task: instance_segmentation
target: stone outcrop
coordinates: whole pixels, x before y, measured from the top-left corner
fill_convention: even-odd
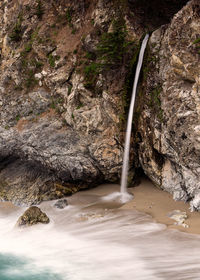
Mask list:
[[[124,93],[124,82],[128,71],[127,64],[133,53],[133,49],[124,51],[125,41],[123,41],[119,50],[121,57],[114,58],[111,70],[99,69],[99,64],[103,65],[102,58],[98,58],[97,47],[103,35],[114,32],[113,18],[117,21],[122,20],[120,32],[123,32],[123,40],[131,41],[135,47],[142,33],[142,28],[131,26],[129,12],[126,8],[122,14],[121,9],[114,1],[81,1],[70,3],[63,1],[32,1],[5,1],[0,3],[0,156],[1,160],[0,177],[0,199],[11,200],[18,204],[22,202],[29,205],[45,199],[55,199],[61,197],[63,192],[58,193],[55,184],[62,185],[64,190],[67,183],[72,183],[76,185],[77,189],[90,187],[104,181],[117,181],[120,176],[122,161],[123,146],[121,142],[121,120],[124,113],[123,97]],[[122,30],[126,24],[128,33]],[[35,175],[29,177],[31,173]]]
[[[146,174],[160,187],[173,194],[174,199],[180,199],[185,201],[191,200],[191,209],[200,209],[200,185],[199,181],[200,171],[200,92],[199,88],[200,84],[200,56],[199,51],[200,43],[200,1],[192,0],[180,11],[176,14],[169,25],[163,26],[152,34],[149,44],[148,60],[145,67],[145,81],[143,82],[144,92],[143,100],[145,104],[141,110],[140,120],[138,125],[139,129],[138,135],[139,141],[139,156],[141,165]]]
[[[50,221],[47,215],[43,212],[37,207],[35,206],[31,206],[31,207],[27,209],[24,213],[18,220],[16,226],[20,227],[25,226],[31,226],[39,223],[48,224]]]
[[[126,114],[130,97],[134,70],[137,58],[139,43],[146,30],[154,30],[161,25],[151,36],[148,53],[143,74],[143,80],[138,97],[138,105],[135,116],[138,122],[134,129],[137,142],[131,147],[131,166],[133,178],[139,165],[157,185],[173,194],[175,199],[192,200],[191,206],[196,209],[200,208],[200,197],[198,177],[200,172],[199,159],[199,49],[200,45],[199,32],[199,4],[197,0],[192,0],[176,14],[170,24],[164,25],[174,13],[180,9],[188,0],[153,0],[149,2],[141,0],[118,1],[86,0],[75,1],[53,0],[49,1],[31,0],[4,1],[0,2],[0,200],[12,200],[16,204],[30,205],[39,203],[44,200],[58,199],[84,188],[88,188],[105,181],[119,181],[121,171]],[[162,11],[158,9],[160,4]]]
[[[56,178],[54,172],[48,172],[40,163],[27,162],[14,157],[11,157],[6,160],[1,160],[0,168],[1,172],[0,185],[0,196],[1,200],[6,201],[12,201],[16,205],[27,205],[38,204],[44,200],[58,199],[67,196],[71,195],[81,189],[87,187],[87,185],[79,184],[66,183],[66,182],[59,183]]]

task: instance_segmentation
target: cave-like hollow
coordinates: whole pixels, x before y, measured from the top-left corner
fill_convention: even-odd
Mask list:
[[[161,25],[169,23],[172,18],[188,1],[189,0],[128,0],[129,8],[133,11],[135,15],[138,19],[140,23],[144,26],[150,31],[152,31],[160,27]]]

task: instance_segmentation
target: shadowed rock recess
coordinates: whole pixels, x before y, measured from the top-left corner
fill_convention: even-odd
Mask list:
[[[155,30],[151,37],[138,99],[135,117],[138,123],[134,128],[130,167],[134,177],[141,165],[147,175],[158,185],[174,194],[175,198],[186,200],[195,197],[193,205],[198,209],[198,172],[199,166],[198,157],[198,133],[199,101],[198,97],[199,55],[199,5],[197,1],[192,1],[182,8],[187,1],[151,1],[151,6],[143,1],[132,0],[126,1],[91,1],[87,0],[73,1],[16,1],[0,2],[0,199],[10,200],[17,204],[31,205],[46,200],[59,198],[106,181],[115,182],[119,181],[121,171],[126,115],[130,97],[134,71],[141,39],[147,30]],[[158,13],[158,3],[163,6]]]

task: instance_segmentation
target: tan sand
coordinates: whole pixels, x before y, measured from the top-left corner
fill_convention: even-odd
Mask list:
[[[129,188],[129,192],[134,193],[134,199],[120,207],[122,209],[134,209],[148,214],[152,216],[155,221],[159,223],[166,224],[168,228],[175,229],[185,232],[190,233],[196,234],[200,234],[200,212],[191,212],[189,209],[189,204],[179,201],[174,201],[171,194],[159,189],[153,185],[151,181],[147,179],[143,179],[138,186],[133,188]],[[74,199],[78,204],[82,204],[84,205],[94,201],[94,196],[101,197],[120,190],[120,186],[115,184],[105,184],[93,189],[87,190],[76,194],[71,197],[67,198],[71,205]],[[175,221],[170,218],[166,215],[174,210],[178,210],[186,212],[188,217],[185,222],[185,223],[189,225],[189,228],[185,228],[181,226],[174,225]],[[0,202],[0,214],[10,214],[20,209],[9,202]],[[110,203],[106,206],[108,209],[110,204],[111,209],[116,206]],[[117,209],[120,204],[116,204]]]
[[[137,187],[129,188],[129,192],[134,194],[134,199],[127,203],[122,206],[121,209],[134,209],[151,215],[156,222],[164,224],[171,229],[176,229],[184,232],[196,234],[200,234],[200,212],[191,212],[189,208],[189,203],[185,203],[181,201],[177,201],[173,200],[172,195],[154,186],[152,182],[148,179],[142,179],[141,183]],[[93,189],[85,191],[83,192],[87,195],[94,195],[103,196],[109,193],[115,192],[120,190],[120,186],[112,184],[105,184]],[[189,228],[185,228],[182,226],[174,225],[175,221],[166,215],[174,210],[179,210],[187,213],[188,218],[184,221],[188,226],[189,224]]]
[[[20,208],[14,205],[10,202],[0,202],[0,214],[6,215],[4,214],[10,214],[14,212]]]
[[[160,223],[166,224],[168,228],[177,229],[184,232],[196,234],[200,234],[200,212],[191,212],[189,209],[189,204],[181,201],[174,201],[171,194],[159,189],[152,184],[148,179],[143,179],[139,186],[129,189],[134,195],[134,199],[130,202],[121,207],[124,209],[135,209],[146,213],[151,215],[156,221]],[[185,222],[185,223],[189,225],[189,228],[185,228],[181,226],[174,225],[175,221],[169,218],[167,214],[174,210],[180,210],[186,212],[188,217]]]

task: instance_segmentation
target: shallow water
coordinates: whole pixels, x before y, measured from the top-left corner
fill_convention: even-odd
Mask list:
[[[22,258],[15,257],[12,255],[6,255],[8,254],[1,255],[0,253],[0,279],[3,280],[55,280],[62,280],[61,276],[57,274],[51,273],[44,269],[40,270],[30,264],[28,260],[21,257]]]
[[[199,236],[187,234],[172,230],[167,230],[165,226],[153,222],[150,216],[136,211],[119,209],[121,204],[117,201],[110,202],[101,199],[102,193],[98,195],[91,195],[87,192],[82,192],[68,198],[69,206],[62,210],[53,208],[54,202],[46,202],[40,206],[50,217],[51,223],[47,225],[40,225],[23,229],[14,228],[17,218],[25,209],[14,210],[6,214],[0,206],[0,258],[5,260],[1,262],[0,271],[0,280],[36,279],[41,280],[51,279],[76,280],[126,280],[131,279],[144,280],[171,279],[176,280],[193,279],[200,279],[200,240]]]

